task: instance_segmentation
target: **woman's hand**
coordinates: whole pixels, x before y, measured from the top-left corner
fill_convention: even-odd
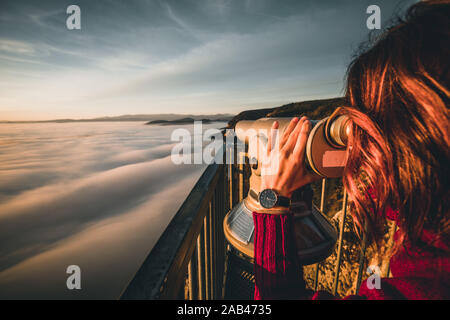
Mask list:
[[[311,124],[307,117],[302,117],[300,120],[296,117],[291,120],[282,137],[277,137],[278,129],[278,122],[275,121],[269,134],[266,153],[266,159],[264,159],[261,175],[262,175],[262,190],[267,188],[275,190],[282,196],[290,198],[294,191],[320,178],[317,174],[310,172],[306,169],[305,162],[306,143],[311,129]]]

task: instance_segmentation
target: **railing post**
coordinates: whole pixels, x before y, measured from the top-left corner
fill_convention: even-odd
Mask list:
[[[216,246],[217,252],[216,256],[218,259],[216,266],[217,273],[216,274],[216,282],[217,286],[216,293],[220,300],[223,296],[223,277],[225,270],[225,240],[223,232],[223,227],[222,223],[226,213],[231,209],[232,203],[232,181],[231,146],[228,146],[228,151],[225,157],[223,172],[223,183],[220,184],[221,191],[220,192],[220,201],[219,212],[216,216],[216,228],[219,232],[216,233]]]
[[[197,283],[198,291],[198,298],[199,300],[203,300],[205,295],[204,278],[205,273],[204,270],[204,264],[203,257],[204,259],[203,234],[203,226],[202,229],[197,238],[197,267],[198,275],[197,273],[198,279]]]
[[[194,299],[193,295],[194,291],[193,286],[193,275],[192,258],[188,265],[188,284],[189,296],[189,300],[193,300]]]
[[[204,239],[204,266],[205,278],[204,276],[205,282],[205,294],[204,299],[209,301],[210,297],[210,265],[209,267],[210,261],[209,252],[210,248],[209,243],[209,216],[211,205],[211,201],[209,204],[208,211],[207,215],[205,215],[203,223]]]
[[[215,268],[214,279],[215,286],[214,290],[215,300],[218,296],[219,285],[219,281],[218,281],[220,273],[220,264],[222,260],[220,255],[219,244],[219,235],[221,231],[222,233],[220,222],[220,215],[224,205],[225,205],[225,198],[226,181],[224,180],[221,185],[220,189],[218,191],[216,206],[216,209],[213,222],[214,222],[214,228],[216,232],[214,234],[214,241],[215,245],[214,246],[215,250],[214,255]],[[225,180],[225,175],[224,178]]]
[[[230,210],[233,206],[233,194],[234,190],[233,185],[234,171],[233,167],[234,167],[233,163],[234,155],[234,147],[230,145],[229,149],[228,168],[228,174],[227,174],[229,186],[228,191],[228,201],[229,199],[228,207]]]
[[[396,223],[392,221],[390,226],[389,229],[389,237],[387,245],[387,253],[390,254],[393,246],[394,244],[394,239],[395,233],[397,229],[397,225]],[[384,268],[383,267],[381,271],[383,277],[389,277],[390,271],[390,259],[386,264]]]
[[[234,137],[233,153],[232,178],[232,197],[231,208],[235,206],[239,201],[239,180],[238,173],[239,175],[238,164],[238,159],[239,157],[238,152],[237,141],[237,137]]]
[[[244,187],[245,181],[245,170],[244,172],[245,166],[245,156],[246,156],[244,152],[241,152],[238,157],[239,161],[238,168],[240,169],[238,170],[239,176],[239,201],[242,201],[244,198],[244,193],[245,185]]]
[[[189,288],[190,292],[191,300],[198,300],[198,265],[197,261],[198,251],[197,245],[196,245],[193,252],[189,265],[191,269],[188,275],[190,278],[190,286]]]
[[[347,208],[348,197],[347,192],[344,187],[343,205],[342,208],[342,218],[340,226],[339,238],[338,243],[338,250],[337,261],[335,269],[335,276],[333,286],[332,294],[335,295],[337,294],[339,278],[339,274],[342,255],[342,246],[344,231],[345,222],[346,218]]]
[[[209,268],[210,290],[209,288],[210,294],[210,299],[214,299],[214,286],[215,282],[214,277],[214,268],[215,264],[214,259],[214,252],[215,248],[214,245],[213,234],[215,231],[213,221],[214,214],[215,198],[216,192],[215,192],[212,199],[210,204],[209,217],[209,235],[208,233],[209,239],[209,257],[210,261]]]
[[[361,250],[359,260],[359,267],[357,277],[355,292],[356,296],[359,292],[359,289],[361,284],[362,276],[362,275],[364,271],[365,261],[364,262],[365,257],[367,242],[368,222],[367,224],[367,220],[365,223],[363,233],[364,231],[362,242]]]
[[[326,184],[326,178],[322,179],[321,199],[320,202],[320,210],[324,215],[325,209],[325,204]],[[317,291],[318,287],[319,271],[319,267],[320,263],[318,263],[315,265],[314,284],[314,291]]]

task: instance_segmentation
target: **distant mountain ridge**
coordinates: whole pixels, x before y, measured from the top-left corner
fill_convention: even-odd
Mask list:
[[[264,117],[290,117],[306,115],[311,119],[318,120],[330,115],[334,110],[336,108],[345,104],[345,99],[341,97],[337,97],[339,98],[324,99],[290,103],[279,107],[259,109],[247,110],[240,113],[231,119],[228,124],[228,128],[233,128],[238,121],[243,120],[255,120]]]
[[[220,121],[228,122],[228,127],[232,128],[239,120],[255,120],[264,117],[285,117],[306,115],[312,119],[320,119],[331,114],[334,109],[345,104],[345,99],[339,96],[338,98],[324,99],[289,103],[278,107],[248,110],[241,112],[236,115],[225,113],[206,115],[180,114],[171,113],[165,114],[137,114],[94,118],[90,119],[62,119],[31,121],[4,121],[0,120],[0,123],[54,123],[77,122],[109,122],[132,121],[141,121],[151,125],[156,124],[176,124],[191,123],[195,121],[201,120],[205,122]]]
[[[170,114],[140,114],[128,115],[99,117],[95,118],[87,119],[61,119],[47,120],[25,121],[0,121],[0,123],[56,123],[79,122],[109,122],[140,121],[145,122],[161,120],[172,121],[179,120],[185,118],[191,118],[197,120],[208,119],[212,121],[228,121],[233,118],[234,114],[225,114],[227,113],[220,114],[204,115],[182,114],[168,113]]]
[[[147,122],[146,125],[174,125],[178,124],[180,125],[187,124],[191,124],[195,122],[196,121],[200,121],[204,124],[206,124],[214,122],[227,122],[231,119],[227,118],[222,118],[212,119],[206,118],[200,119],[196,119],[189,117],[185,118],[184,118],[173,120],[155,120]]]

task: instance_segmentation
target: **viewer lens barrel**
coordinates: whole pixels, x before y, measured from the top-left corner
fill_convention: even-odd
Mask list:
[[[334,178],[342,176],[346,161],[346,149],[350,127],[350,122],[347,115],[337,115],[320,120],[310,120],[312,127],[306,147],[306,158],[308,166],[316,173],[323,177]],[[249,158],[254,158],[258,160],[259,152],[264,149],[267,142],[267,137],[274,121],[279,121],[278,133],[281,137],[288,126],[292,118],[289,117],[279,118],[263,118],[256,120],[243,120],[238,122],[235,128],[237,137],[242,141],[249,144]]]

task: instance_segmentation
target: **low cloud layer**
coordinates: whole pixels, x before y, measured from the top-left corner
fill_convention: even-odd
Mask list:
[[[4,144],[0,145],[0,243],[0,297],[31,296],[41,290],[45,297],[65,296],[65,267],[71,264],[84,264],[88,277],[85,288],[78,297],[111,297],[117,295],[138,267],[192,187],[205,166],[175,165],[169,160],[172,144],[170,140],[171,127],[151,127],[138,123],[96,123],[91,124],[53,124],[5,125],[0,128],[0,136],[7,137]],[[29,280],[34,283],[32,291],[26,284]],[[102,277],[109,280],[101,281]]]

